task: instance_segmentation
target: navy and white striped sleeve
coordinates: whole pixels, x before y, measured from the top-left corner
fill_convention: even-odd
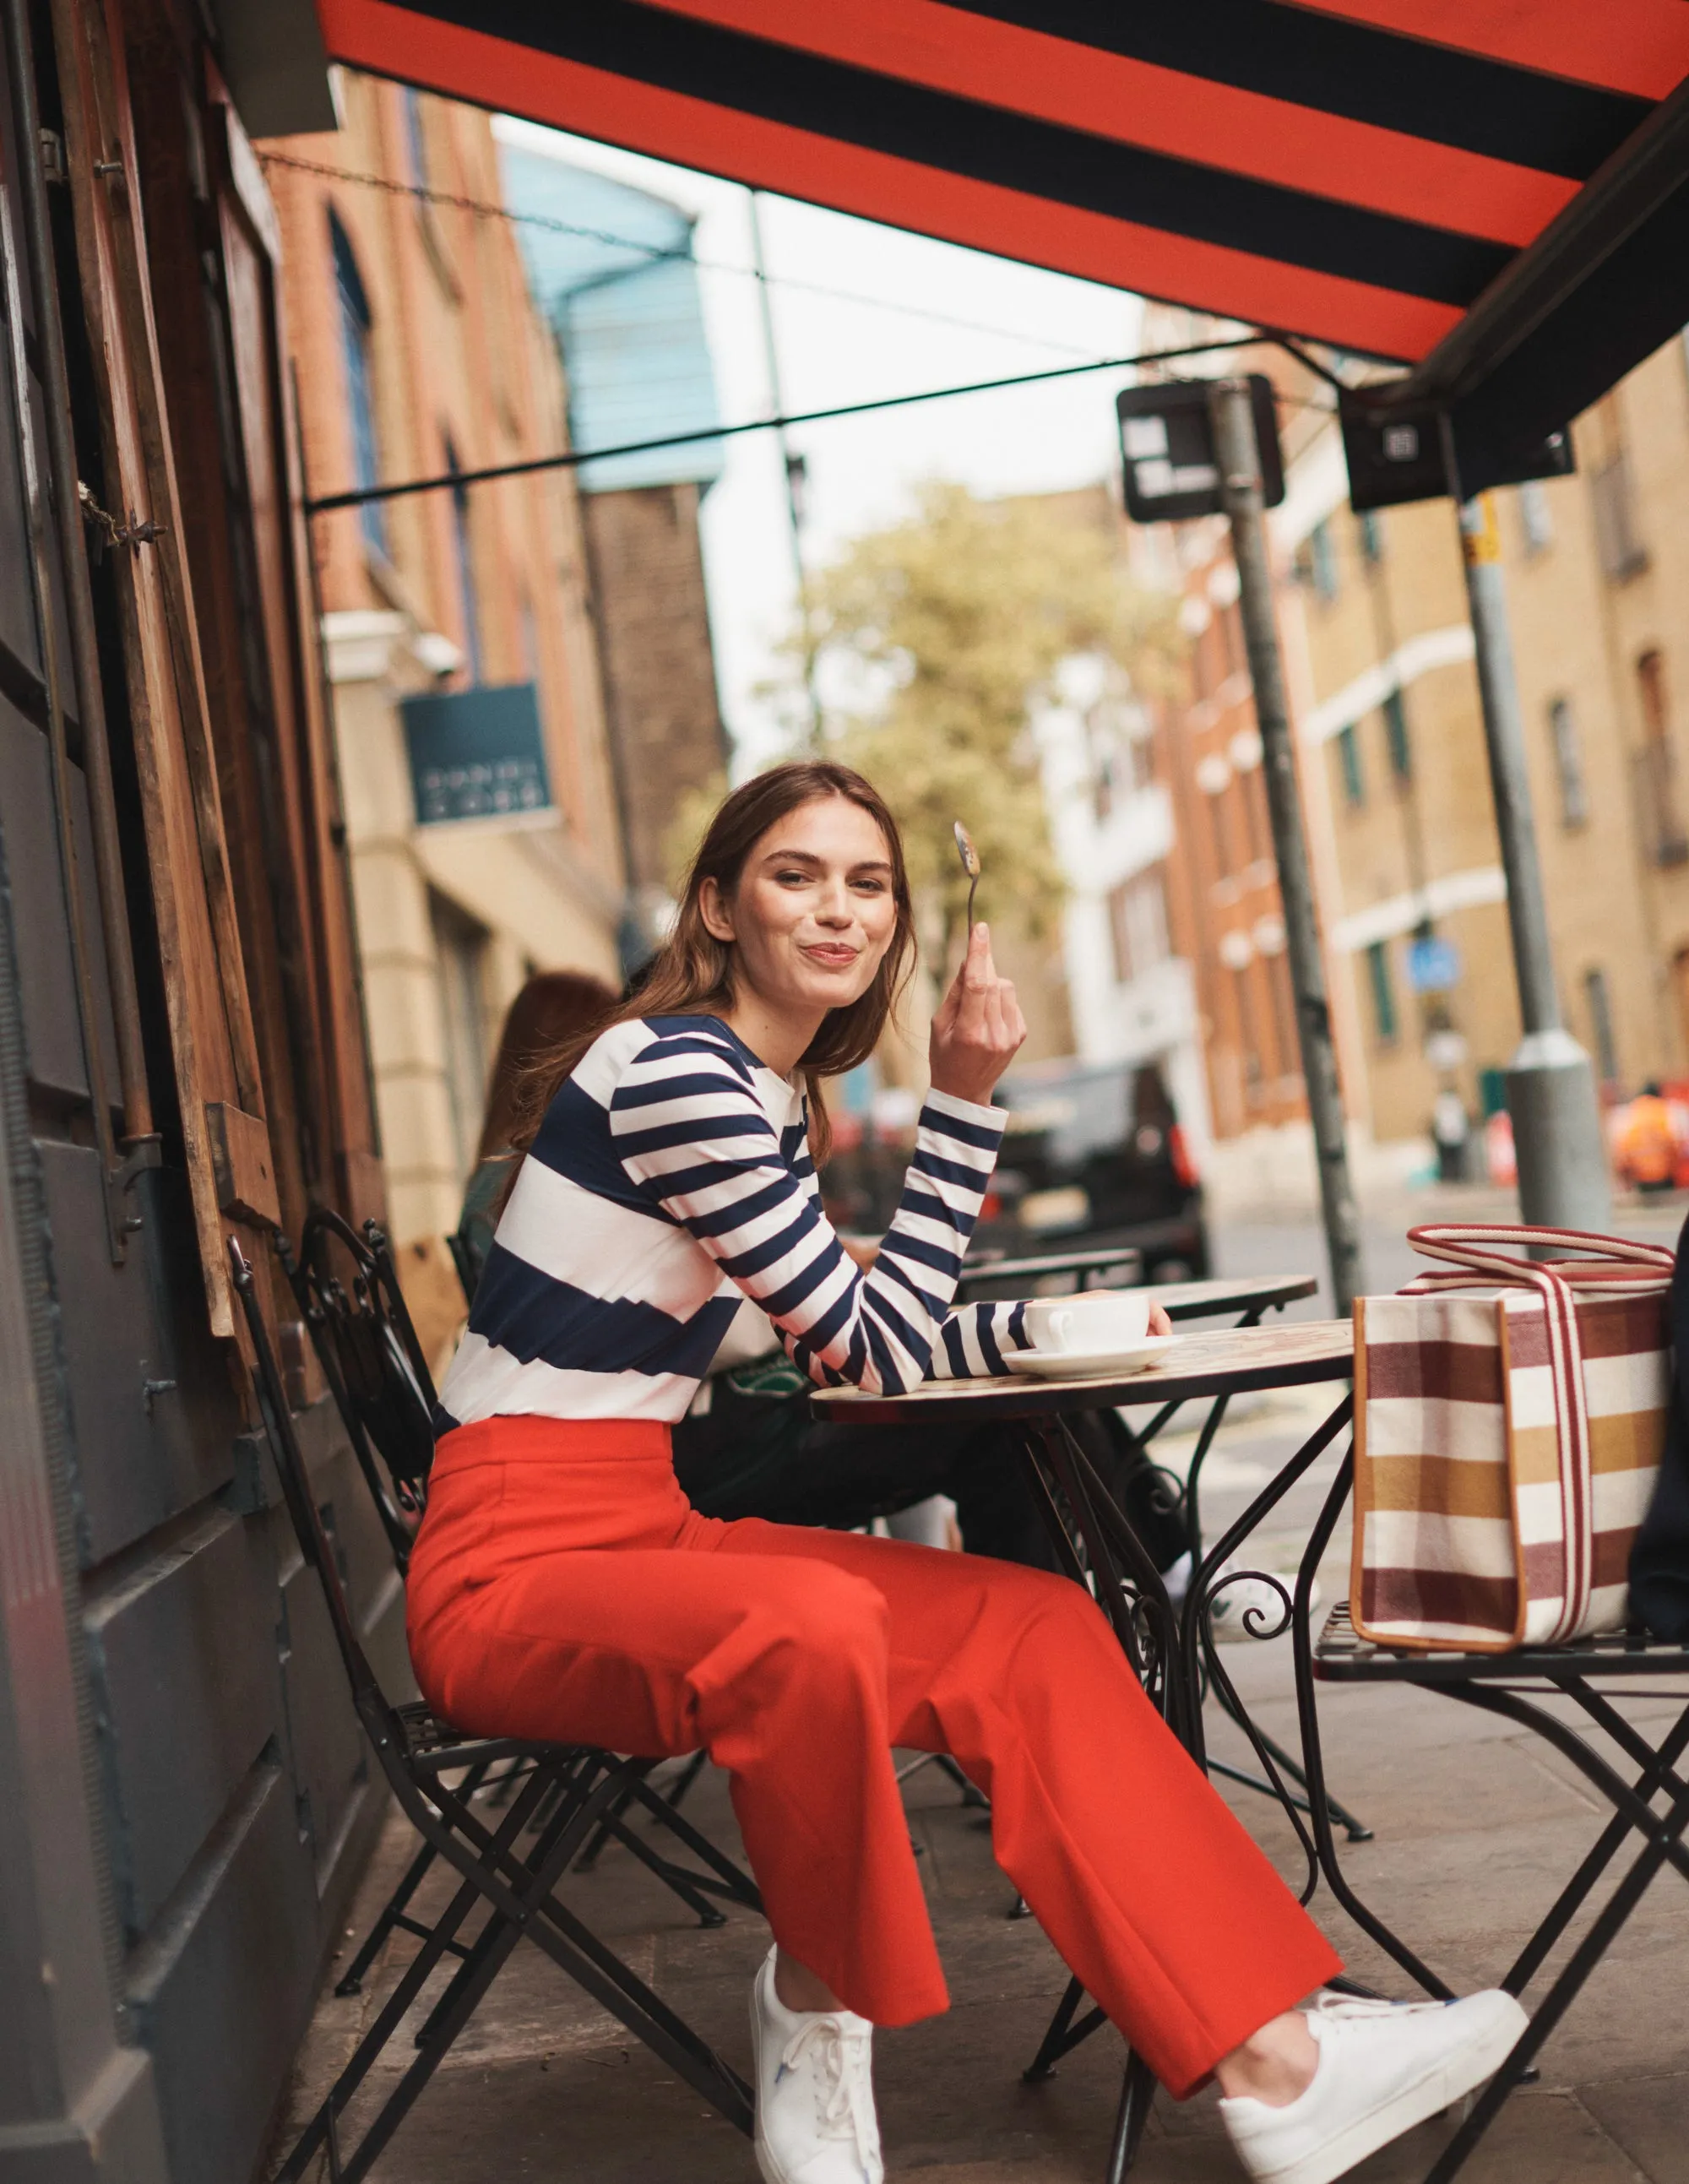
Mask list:
[[[822,1209],[812,1181],[796,1173],[742,1063],[714,1040],[693,1037],[655,1039],[631,1062],[611,1096],[610,1139],[625,1173],[642,1195],[687,1228],[736,1284],[772,1317],[792,1358],[817,1383],[902,1393],[929,1376],[1002,1369],[1001,1348],[1021,1346],[1015,1306],[949,1312],[962,1261],[991,1172],[1002,1120],[994,1111],[934,1094],[923,1111],[902,1201],[873,1270],[865,1277],[844,1251]]]

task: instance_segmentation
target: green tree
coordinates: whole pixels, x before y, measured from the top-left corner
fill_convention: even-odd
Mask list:
[[[822,689],[833,696],[825,726],[828,747],[875,780],[904,827],[914,887],[945,959],[959,940],[967,894],[951,831],[959,818],[973,835],[984,867],[977,913],[1015,923],[1036,937],[1050,931],[1065,892],[1050,833],[1030,713],[1055,694],[1061,664],[1079,654],[1103,657],[1118,688],[1153,687],[1172,651],[1168,609],[1127,580],[1112,521],[1091,499],[982,500],[953,482],[923,486],[910,519],[858,539],[810,586],[808,640],[821,660]],[[803,657],[802,634],[789,648],[794,660]]]

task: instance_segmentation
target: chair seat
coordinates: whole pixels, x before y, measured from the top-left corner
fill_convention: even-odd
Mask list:
[[[1320,1680],[1409,1681],[1427,1684],[1545,1678],[1553,1680],[1567,1676],[1689,1674],[1689,1646],[1656,1640],[1638,1630],[1604,1634],[1558,1646],[1521,1646],[1498,1652],[1464,1651],[1432,1652],[1381,1646],[1362,1637],[1354,1629],[1348,1602],[1341,1602],[1332,1609],[1313,1647],[1313,1673]]]
[[[416,1766],[437,1772],[488,1763],[508,1758],[555,1763],[578,1747],[506,1736],[482,1736],[462,1731],[438,1715],[426,1702],[418,1701],[393,1709],[404,1734],[407,1755]]]

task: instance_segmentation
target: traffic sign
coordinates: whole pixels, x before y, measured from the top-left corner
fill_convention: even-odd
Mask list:
[[[1127,513],[1136,522],[1180,521],[1222,512],[1221,483],[1209,414],[1210,381],[1174,381],[1123,389],[1117,398]],[[1262,473],[1263,505],[1274,506],[1284,500],[1285,485],[1272,384],[1263,375],[1254,374],[1248,381]]]

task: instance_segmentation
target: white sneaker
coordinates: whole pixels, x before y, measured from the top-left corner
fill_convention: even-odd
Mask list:
[[[1490,1990],[1451,2003],[1400,2004],[1326,1992],[1306,2017],[1320,2051],[1313,2079],[1296,2101],[1276,2108],[1247,2097],[1220,2100],[1220,2111],[1235,2153],[1257,2184],[1329,2184],[1371,2153],[1456,2101],[1493,2075],[1530,2021],[1518,2000],[1502,1990]]]
[[[764,2184],[883,2184],[884,2173],[872,2086],[872,2024],[850,2011],[813,2013],[789,2010],[779,2001],[774,1985],[776,1953],[772,1947],[754,1981],[751,2005],[755,2086],[755,2148]]]

